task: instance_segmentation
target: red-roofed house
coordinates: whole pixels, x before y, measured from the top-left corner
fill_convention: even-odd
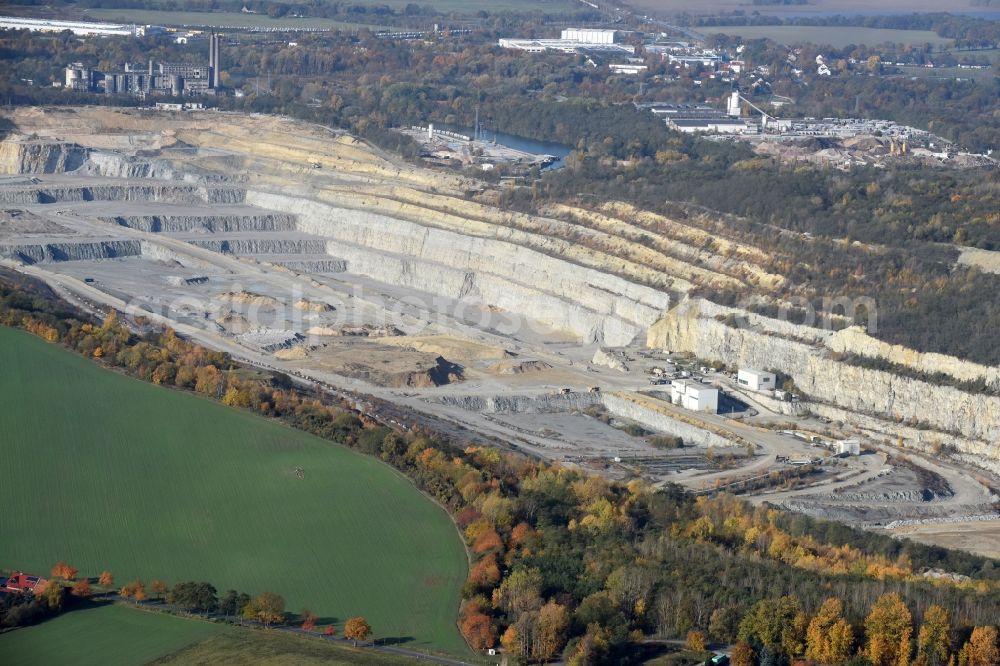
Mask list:
[[[34,594],[39,593],[44,589],[49,580],[40,577],[27,574],[20,572],[16,572],[6,579],[6,580],[0,588],[0,592],[15,593],[29,593]]]

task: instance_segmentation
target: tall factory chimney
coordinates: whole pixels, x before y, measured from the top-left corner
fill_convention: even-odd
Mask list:
[[[212,32],[210,39],[210,58],[209,62],[210,70],[210,87],[214,89],[220,87],[220,51],[221,35]]]
[[[214,31],[210,33],[209,48],[209,81],[210,87],[214,87],[214,81],[216,68],[215,57],[215,35]]]

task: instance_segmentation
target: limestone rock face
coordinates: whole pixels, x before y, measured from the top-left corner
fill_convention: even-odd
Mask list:
[[[700,299],[691,299],[678,306],[650,328],[646,343],[651,347],[690,352],[701,358],[721,361],[730,365],[780,370],[790,375],[803,393],[817,405],[809,407],[815,412],[827,407],[837,410],[837,417],[888,433],[899,432],[899,423],[923,424],[938,432],[937,436],[929,433],[918,442],[928,445],[930,437],[953,442],[962,452],[1000,459],[1000,447],[993,443],[1000,440],[1000,398],[966,392],[883,371],[868,369],[836,360],[831,351],[848,351],[891,360],[929,371],[954,371],[956,380],[976,376],[992,377],[996,370],[945,357],[939,368],[934,364],[936,355],[921,354],[868,339],[858,331],[833,333],[778,321],[713,304]]]
[[[233,215],[221,214],[209,216],[162,215],[116,216],[100,218],[104,221],[144,232],[194,232],[217,233],[295,231],[295,216],[277,213],[261,213],[252,215]]]
[[[47,262],[98,260],[142,255],[142,247],[139,240],[109,240],[97,242],[24,244],[12,245],[0,245],[0,256],[22,261],[28,264]]]
[[[613,347],[628,344],[668,310],[670,294],[590,268],[512,242],[461,233],[367,211],[360,211],[278,194],[249,191],[246,202],[299,215],[298,230],[329,239],[326,253],[346,260],[347,271],[390,284],[456,299],[465,299],[486,307],[524,314],[555,329],[567,331],[587,342],[601,342]]]
[[[320,239],[286,239],[276,238],[258,239],[239,238],[235,239],[210,239],[189,241],[192,245],[224,254],[247,255],[272,254],[322,254],[326,252],[327,243]]]
[[[87,162],[81,165],[84,172],[105,177],[134,179],[139,178],[148,178],[170,180],[181,177],[167,161],[161,160],[136,158],[118,153],[97,151],[89,152]]]
[[[870,336],[860,327],[851,327],[834,333],[828,340],[827,347],[833,351],[852,353],[872,358],[879,358],[923,372],[930,373],[942,372],[960,381],[982,381],[991,386],[1000,386],[1000,368],[987,366],[938,353],[924,353],[899,345],[893,345],[876,339]]]
[[[6,140],[0,143],[0,174],[45,174],[62,173],[80,168],[87,159],[89,151],[83,147],[56,141]]]
[[[231,187],[199,186],[177,183],[164,184],[155,182],[151,184],[114,184],[63,186],[35,186],[7,187],[0,190],[0,204],[25,204],[94,201],[140,201],[174,203],[194,203],[235,204],[244,202],[245,193],[243,189]]]

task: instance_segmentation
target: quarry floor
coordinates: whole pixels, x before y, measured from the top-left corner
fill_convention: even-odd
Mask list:
[[[208,202],[185,196],[118,199],[57,194],[80,188],[112,187],[131,192],[152,182],[175,185],[183,179],[113,177],[81,171],[0,177],[0,228],[0,264],[41,279],[69,301],[98,314],[112,308],[139,318],[136,327],[166,323],[183,335],[256,366],[278,370],[325,389],[348,395],[360,409],[399,426],[428,425],[470,441],[489,441],[621,479],[641,477],[657,483],[675,482],[702,493],[739,479],[795,469],[789,460],[822,459],[823,464],[797,487],[780,486],[756,491],[750,501],[764,502],[935,543],[995,554],[1000,538],[1000,520],[951,521],[998,514],[987,474],[889,447],[855,457],[837,458],[786,431],[820,432],[827,442],[855,434],[812,418],[780,416],[745,398],[735,414],[695,414],[669,404],[669,386],[651,386],[651,369],[670,364],[702,374],[690,359],[645,348],[640,340],[611,349],[555,328],[524,313],[489,306],[470,298],[451,298],[353,272],[336,241],[303,231],[288,222],[286,212],[235,202]],[[672,422],[705,434],[702,442],[685,436],[688,446],[673,450],[656,449],[650,438],[675,433]],[[306,174],[312,182],[358,177],[325,170]],[[710,371],[703,379],[728,391],[732,384],[726,376]],[[212,147],[210,158],[245,159],[245,154]],[[24,191],[57,192],[41,201],[18,200]],[[204,161],[192,170],[204,182]],[[638,399],[642,410],[620,408]],[[28,260],[36,250],[45,253],[41,260]],[[976,534],[967,544],[958,535]]]
[[[964,521],[958,520],[953,522],[931,523],[923,525],[915,525],[885,530],[880,530],[897,537],[907,538],[921,543],[968,551],[983,556],[1000,559],[1000,533],[994,521]]]

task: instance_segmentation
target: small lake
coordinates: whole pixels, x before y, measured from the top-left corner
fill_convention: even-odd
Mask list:
[[[496,132],[481,128],[479,140],[489,142],[496,141],[496,143],[510,148],[536,154],[544,154],[554,156],[556,160],[542,170],[557,169],[564,166],[564,159],[573,149],[568,145],[535,140],[501,132]],[[435,123],[435,128],[459,133],[471,137],[474,129],[451,125]]]

